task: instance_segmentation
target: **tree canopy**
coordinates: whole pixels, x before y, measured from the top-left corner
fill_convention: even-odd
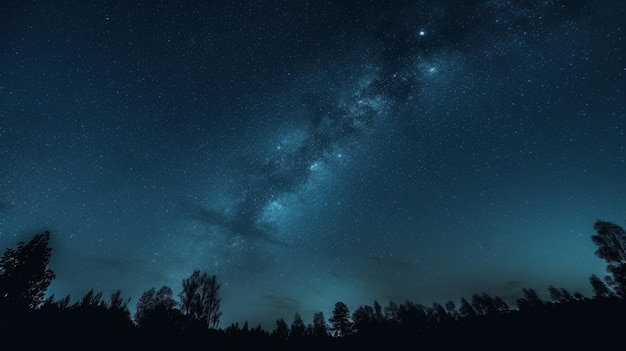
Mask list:
[[[334,336],[347,336],[352,333],[353,325],[350,315],[349,309],[345,303],[340,301],[336,303],[332,313],[332,316],[328,319],[331,326],[330,329],[333,333]]]
[[[195,270],[189,278],[183,280],[182,287],[182,291],[179,295],[181,302],[181,312],[193,320],[205,323],[210,328],[215,328],[219,327],[221,314],[220,307],[221,299],[219,295],[220,286],[215,275],[209,275],[208,273]]]
[[[536,336],[551,337],[541,331],[555,331],[568,337],[582,335],[588,330],[595,334],[604,333],[607,325],[618,331],[626,313],[625,299],[626,235],[623,228],[612,223],[597,221],[594,227],[597,232],[591,239],[597,246],[596,255],[608,262],[606,282],[592,274],[589,281],[595,295],[590,300],[579,293],[550,285],[548,289],[550,300],[542,300],[534,289],[523,288],[516,307],[510,308],[503,298],[485,293],[475,293],[469,299],[461,298],[458,310],[455,302],[449,301],[443,305],[436,302],[429,306],[406,301],[399,304],[391,300],[384,308],[375,300],[373,306],[361,305],[351,315],[347,305],[341,301],[335,303],[331,317],[326,321],[322,312],[314,312],[312,324],[305,325],[301,315],[296,312],[290,327],[283,318],[276,319],[276,329],[270,334],[260,327],[249,329],[247,321],[242,329],[236,322],[222,331],[218,329],[220,315],[220,285],[215,276],[196,270],[182,282],[182,289],[176,301],[173,290],[164,284],[160,289],[152,288],[142,294],[137,303],[133,325],[128,307],[130,298],[124,299],[120,290],[112,292],[109,303],[103,298],[103,294],[92,289],[71,305],[69,295],[56,301],[53,294],[44,300],[44,295],[55,275],[48,266],[52,251],[49,245],[50,233],[46,231],[33,237],[28,243],[20,242],[15,249],[6,249],[0,260],[0,313],[1,325],[21,331],[46,325],[55,331],[73,330],[78,333],[96,333],[103,330],[121,333],[147,330],[150,341],[156,335],[174,336],[177,344],[183,334],[191,344],[194,336],[206,336],[215,341],[222,335],[229,342],[244,340],[249,344],[232,344],[240,346],[268,342],[275,346],[284,344],[299,347],[307,343],[324,347],[331,345],[346,346],[356,340],[370,346],[370,342],[390,337],[394,338],[415,337],[421,338],[440,337],[448,332],[460,339],[491,330],[506,339],[514,338],[516,329],[505,326],[507,321],[515,325],[523,325]],[[616,320],[614,324],[596,323],[597,320]]]
[[[52,249],[49,245],[50,237],[50,231],[45,231],[36,235],[27,243],[19,242],[16,249],[7,248],[0,259],[0,303],[20,308],[37,308],[44,300],[46,291],[56,275],[48,266],[50,261]]]
[[[620,226],[611,222],[598,220],[594,225],[594,229],[596,230],[596,234],[592,236],[592,241],[597,247],[595,254],[607,262],[607,272],[610,274],[605,278],[609,286],[614,290],[616,294],[622,297],[626,297],[626,231]]]

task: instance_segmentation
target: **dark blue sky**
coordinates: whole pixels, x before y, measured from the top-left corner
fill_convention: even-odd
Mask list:
[[[217,276],[222,285],[222,326],[247,320],[271,330],[277,317],[291,321],[296,311],[309,323],[314,312],[330,313],[336,301],[344,301],[352,311],[363,304],[411,301],[428,305],[486,292],[513,302],[523,288],[534,288],[545,297],[549,284],[590,295],[589,275],[604,275],[605,263],[595,256],[590,236],[597,218],[622,224],[626,216],[626,70],[623,20],[625,5],[620,1],[553,1],[462,1],[338,2],[266,1],[228,2],[5,1],[0,9],[0,242],[6,249],[44,230],[52,231],[54,282],[49,292],[78,299],[91,288],[108,294],[119,288],[134,303],[148,288],[169,285],[178,294],[182,281],[196,268]]]

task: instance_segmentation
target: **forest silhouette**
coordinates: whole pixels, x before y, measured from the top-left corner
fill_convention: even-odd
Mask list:
[[[594,254],[607,262],[607,275],[601,278],[595,275],[589,276],[593,297],[548,285],[550,300],[542,300],[536,290],[524,288],[512,307],[500,297],[478,292],[457,302],[433,303],[427,306],[409,301],[389,301],[382,305],[376,300],[370,305],[360,305],[352,311],[340,299],[326,317],[323,311],[314,313],[312,324],[305,324],[297,311],[291,321],[277,319],[273,330],[236,323],[220,328],[220,285],[216,276],[196,269],[182,283],[182,291],[175,296],[171,287],[150,288],[138,299],[135,313],[131,314],[128,305],[131,298],[125,298],[119,289],[107,297],[93,289],[72,303],[69,295],[59,299],[53,295],[46,297],[47,289],[57,276],[49,267],[52,251],[49,231],[35,235],[29,242],[19,242],[16,248],[7,248],[0,259],[0,336],[3,344],[23,349],[47,346],[59,346],[69,349],[98,349],[173,348],[180,349],[199,346],[205,349],[230,350],[328,350],[352,348],[376,348],[405,346],[416,350],[421,347],[442,349],[477,347],[485,349],[523,349],[543,347],[604,348],[621,346],[626,328],[626,233],[622,227],[613,223],[599,220],[594,224],[595,234],[590,237],[597,249]]]

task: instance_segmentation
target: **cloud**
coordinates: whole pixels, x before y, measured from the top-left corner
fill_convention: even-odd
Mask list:
[[[277,311],[278,314],[292,314],[297,311],[301,311],[301,301],[288,297],[277,295],[269,294],[263,295],[263,300],[262,304],[268,305],[273,311]]]
[[[189,202],[183,202],[181,207],[184,209],[184,216],[191,219],[196,220],[211,226],[216,226],[220,228],[222,232],[232,236],[237,236],[251,240],[256,240],[276,244],[285,245],[285,243],[272,236],[269,224],[259,223],[260,213],[263,207],[257,204],[251,198],[247,197],[237,205],[232,213],[225,213]]]

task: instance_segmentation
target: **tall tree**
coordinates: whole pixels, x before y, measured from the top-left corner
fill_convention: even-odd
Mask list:
[[[144,292],[137,302],[135,316],[135,321],[140,328],[147,329],[176,329],[180,328],[180,312],[177,308],[178,303],[173,298],[173,293],[171,288],[164,285],[158,291],[154,288]]]
[[[291,326],[290,334],[293,339],[298,340],[302,339],[305,335],[306,327],[299,313],[296,312],[293,319]]]
[[[50,236],[49,230],[36,235],[27,243],[19,242],[16,249],[7,248],[0,259],[0,304],[6,304],[21,308],[37,308],[43,303],[46,291],[54,278],[55,274],[48,266],[50,261],[52,248],[49,246]]]
[[[428,313],[427,309],[424,305],[418,304],[408,300],[398,306],[398,319],[401,329],[406,333],[413,334],[425,331],[428,329]]]
[[[378,301],[376,299],[374,302],[373,309],[374,307],[375,318],[378,323],[383,322],[385,318],[383,312],[382,307]]]
[[[626,298],[626,231],[620,226],[610,222],[597,220],[593,227],[596,231],[596,235],[592,235],[592,241],[597,247],[595,254],[607,262],[607,270],[610,274],[605,278],[608,284],[619,297]]]
[[[336,303],[332,313],[332,316],[329,318],[330,328],[334,336],[346,336],[351,335],[353,327],[348,307],[342,302],[340,301]]]
[[[119,311],[125,315],[128,315],[130,318],[130,312],[128,307],[129,301],[130,303],[131,298],[123,299],[122,297],[122,293],[120,289],[117,289],[117,290],[113,292],[110,299],[109,308],[112,310]]]
[[[313,336],[316,338],[323,338],[328,336],[328,326],[327,326],[323,312],[315,312],[313,316],[313,324],[312,328]]]
[[[120,289],[118,289],[112,293],[109,304],[109,308],[110,314],[116,318],[120,323],[130,324],[132,323],[131,314],[128,305],[131,299],[130,297],[126,299],[122,298],[122,293]]]
[[[277,341],[286,341],[289,337],[289,328],[285,320],[281,318],[276,320],[276,326],[275,330],[271,334],[273,339]]]
[[[195,270],[189,278],[183,280],[183,289],[179,295],[181,302],[181,312],[192,319],[206,323],[208,328],[215,328],[219,327],[221,314],[220,307],[221,299],[219,295],[220,286],[215,275],[210,276],[205,272],[201,273],[199,270]]]
[[[366,332],[373,327],[376,320],[375,311],[373,307],[366,305],[364,306],[360,306],[352,313],[352,317],[353,327],[357,332]]]

